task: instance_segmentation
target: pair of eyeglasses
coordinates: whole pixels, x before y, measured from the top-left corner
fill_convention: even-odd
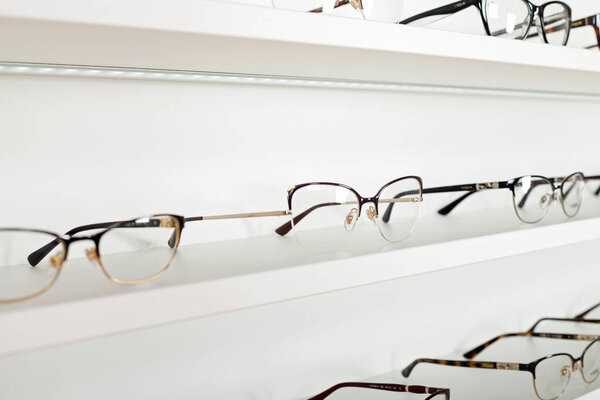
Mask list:
[[[299,2],[296,0],[272,0],[275,8],[290,9],[315,13],[331,14],[360,19],[384,22],[398,22],[402,16],[403,0],[315,0]]]
[[[372,197],[363,197],[355,189],[342,184],[327,182],[316,182],[297,185],[288,190],[288,211],[292,219],[276,229],[276,233],[283,236],[293,229],[297,242],[301,245],[317,251],[335,250],[342,247],[348,242],[357,222],[362,214],[362,209],[366,206],[366,214],[368,219],[376,224],[383,238],[391,242],[399,242],[410,236],[416,223],[422,198],[422,179],[417,176],[406,176],[387,183]],[[396,205],[391,209],[386,211],[386,219],[380,219],[379,214],[382,207]]]
[[[514,209],[518,218],[524,223],[535,223],[540,221],[547,213],[550,205],[554,202],[559,202],[565,215],[569,217],[575,217],[580,209],[586,180],[594,179],[598,177],[585,177],[580,171],[565,177],[557,177],[549,178],[537,175],[528,175],[506,181],[495,182],[475,183],[429,188],[423,188],[423,194],[458,192],[467,192],[452,202],[437,211],[442,215],[447,215],[462,202],[473,194],[483,191],[498,189],[506,189],[511,190]],[[385,221],[386,214],[382,217]]]
[[[15,228],[0,228],[0,303],[8,303],[30,299],[44,293],[54,285],[68,256],[69,248],[74,242],[85,241],[94,243],[86,252],[87,258],[100,266],[105,276],[117,284],[132,285],[148,282],[160,276],[167,270],[174,260],[185,224],[189,222],[246,218],[291,216],[291,220],[275,230],[281,237],[293,229],[299,243],[318,250],[334,250],[346,243],[360,216],[363,206],[368,204],[367,215],[370,220],[376,222],[383,237],[390,241],[399,241],[409,236],[417,219],[419,204],[422,200],[422,180],[418,177],[410,176],[397,179],[383,186],[375,196],[366,198],[359,195],[357,191],[345,185],[333,183],[310,183],[297,185],[288,190],[288,210],[187,217],[169,214],[162,214],[128,220],[108,222],[79,226],[61,235],[43,230]],[[386,222],[380,222],[378,216],[379,205],[399,202],[393,214]],[[393,197],[399,190],[410,194],[399,197]],[[81,235],[85,232],[99,231],[89,235]]]
[[[511,39],[526,39],[534,26],[537,33],[545,43],[564,46],[568,41],[571,24],[571,9],[566,3],[559,1],[551,1],[538,6],[527,0],[460,0],[416,15],[399,22],[401,24],[408,24],[418,21],[425,23],[440,19],[471,7],[476,7],[479,12],[486,34],[490,36],[499,36]]]
[[[407,378],[411,373],[417,364],[428,363],[449,366],[484,369],[491,369],[507,371],[520,371],[532,374],[534,392],[540,400],[554,400],[560,397],[566,389],[573,373],[580,371],[582,377],[585,382],[590,384],[596,381],[600,373],[600,338],[589,343],[580,356],[576,357],[568,353],[558,353],[547,356],[528,363],[485,361],[450,360],[426,358],[421,358],[414,361],[401,372]]]
[[[380,391],[399,392],[415,394],[425,394],[429,395],[424,400],[450,400],[450,389],[444,388],[438,388],[415,385],[407,385],[383,383],[346,382],[335,385],[321,393],[307,400],[324,400],[334,393],[344,389],[348,389],[352,388],[357,389],[363,389]]]

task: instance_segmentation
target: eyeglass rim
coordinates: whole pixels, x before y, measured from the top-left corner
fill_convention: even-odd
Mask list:
[[[153,215],[136,218],[126,221],[120,221],[108,227],[97,235],[97,241],[95,240],[95,246],[97,254],[97,261],[105,276],[113,282],[122,285],[129,285],[131,286],[146,283],[155,280],[166,272],[172,264],[176,255],[180,241],[182,231],[184,224],[184,217],[172,214],[155,214]],[[156,218],[159,217],[171,217],[176,222],[177,226],[175,227],[176,239],[172,248],[172,255],[168,262],[161,270],[147,278],[136,280],[124,280],[116,277],[109,273],[102,260],[102,256],[100,250],[100,242],[103,236],[112,230],[126,224],[131,223],[144,218]]]
[[[185,221],[184,216],[166,213],[159,213],[116,222],[110,225],[99,232],[92,235],[84,236],[80,236],[60,235],[54,232],[33,228],[22,228],[12,227],[0,228],[0,232],[12,231],[13,232],[26,232],[46,234],[53,237],[63,248],[63,255],[59,263],[56,267],[57,271],[50,283],[42,289],[28,295],[12,299],[0,299],[0,304],[7,304],[30,300],[43,294],[49,290],[56,282],[62,270],[63,265],[68,257],[68,252],[70,244],[76,241],[87,240],[93,241],[98,256],[97,260],[105,276],[113,282],[124,285],[135,285],[148,282],[153,280],[164,274],[171,265],[176,255]],[[167,265],[158,272],[150,277],[141,280],[131,281],[121,280],[111,275],[102,264],[99,245],[100,239],[109,231],[125,224],[131,223],[144,218],[156,218],[158,217],[171,217],[176,223],[176,239],[172,256]]]
[[[34,228],[18,228],[9,227],[5,228],[0,228],[0,232],[4,232],[8,231],[13,232],[25,232],[45,234],[52,236],[58,241],[60,246],[62,246],[63,254],[60,261],[56,267],[56,272],[50,282],[43,288],[29,295],[8,299],[0,299],[0,304],[10,304],[29,300],[44,294],[52,288],[56,282],[62,270],[64,262],[67,258],[68,248],[68,238],[66,238],[53,232]]]
[[[365,204],[370,202],[374,203],[376,212],[379,213],[379,199],[383,191],[389,186],[403,180],[413,179],[417,180],[419,187],[419,197],[422,198],[423,186],[423,182],[421,177],[414,175],[407,175],[390,181],[385,184],[377,191],[375,196],[371,197],[363,197],[353,188],[345,184],[333,182],[311,182],[295,185],[288,189],[287,196],[288,210],[293,213],[292,204],[292,200],[295,193],[302,188],[313,185],[324,185],[342,187],[352,192],[357,198],[359,205],[358,209],[359,213],[358,216],[361,216],[362,206]]]
[[[547,207],[541,217],[533,221],[528,221],[522,218],[518,211],[516,201],[515,185],[523,178],[537,178],[545,180],[554,190],[559,189],[561,194],[560,200],[563,213],[570,218],[574,218],[579,212],[582,202],[580,202],[577,212],[570,216],[564,209],[563,185],[572,177],[577,175],[582,177],[584,184],[585,182],[585,175],[581,172],[578,171],[570,174],[560,181],[555,183],[554,180],[542,175],[525,175],[512,179],[507,182],[507,186],[511,192],[513,201],[513,207],[517,216],[523,223],[534,224],[542,220],[546,215],[548,211]]]

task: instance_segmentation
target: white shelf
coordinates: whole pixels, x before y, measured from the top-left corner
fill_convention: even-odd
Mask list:
[[[192,0],[179,0],[168,2],[148,2],[134,0],[93,3],[82,3],[75,0],[60,0],[52,3],[36,0],[0,3],[0,61],[126,67],[236,73],[398,83],[416,85],[577,94],[600,94],[600,54],[595,52],[426,29],[220,2]]]
[[[152,283],[131,288],[118,286],[108,281],[84,259],[69,261],[55,287],[46,294],[31,301],[4,306],[0,310],[0,355],[9,354],[179,321],[207,316],[405,277],[600,238],[600,218],[582,219],[570,222],[531,227],[520,225],[522,229],[514,231],[519,224],[513,216],[500,215],[497,220],[488,220],[485,226],[492,226],[495,231],[481,231],[479,216],[445,220],[439,217],[421,219],[419,229],[409,241],[394,245],[386,245],[371,224],[363,224],[353,238],[354,246],[345,253],[314,256],[299,247],[292,238],[266,237],[185,246],[180,249],[174,264],[166,275]]]

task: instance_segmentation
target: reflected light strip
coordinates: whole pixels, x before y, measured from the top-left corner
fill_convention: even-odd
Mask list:
[[[288,86],[313,87],[322,87],[343,89],[389,91],[414,92],[422,92],[426,93],[499,96],[566,99],[576,100],[599,101],[600,95],[590,94],[520,90],[510,90],[444,86],[407,84],[352,80],[343,80],[311,78],[245,74],[221,73],[190,71],[110,67],[100,67],[48,64],[31,64],[7,62],[0,62],[0,74],[60,76],[106,78],[176,81],[196,82],[231,83]]]

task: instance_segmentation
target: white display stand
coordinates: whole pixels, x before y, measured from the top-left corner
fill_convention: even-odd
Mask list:
[[[600,175],[598,112],[600,104],[600,53],[439,31],[220,2],[201,1],[145,2],[131,0],[90,4],[69,0],[0,3],[0,167],[5,172],[2,225],[32,226],[62,232],[81,224],[169,211],[187,216],[286,209],[285,189],[294,184],[318,179],[349,184],[367,197],[391,179],[410,174],[421,175],[426,186],[504,180],[525,174],[562,175],[577,171]],[[272,232],[282,218],[189,223],[184,229],[182,243],[172,268],[156,282],[138,287],[117,287],[81,256],[85,248],[76,243],[57,285],[44,296],[0,309],[0,398],[121,398],[304,399],[340,381],[373,380],[453,387],[453,399],[484,399],[533,398],[530,377],[423,365],[407,380],[397,372],[416,357],[454,356],[495,334],[526,328],[541,315],[569,316],[599,301],[600,198],[587,191],[579,217],[570,221],[556,205],[541,224],[523,225],[515,217],[508,190],[497,190],[474,195],[446,218],[434,212],[456,195],[426,195],[414,235],[404,243],[388,244],[365,217],[357,225],[351,243],[339,252],[317,255]],[[500,346],[488,355],[500,357],[519,347],[513,356],[528,361],[552,351],[578,351],[580,343],[522,341]],[[588,390],[576,376],[564,398],[574,398]]]

